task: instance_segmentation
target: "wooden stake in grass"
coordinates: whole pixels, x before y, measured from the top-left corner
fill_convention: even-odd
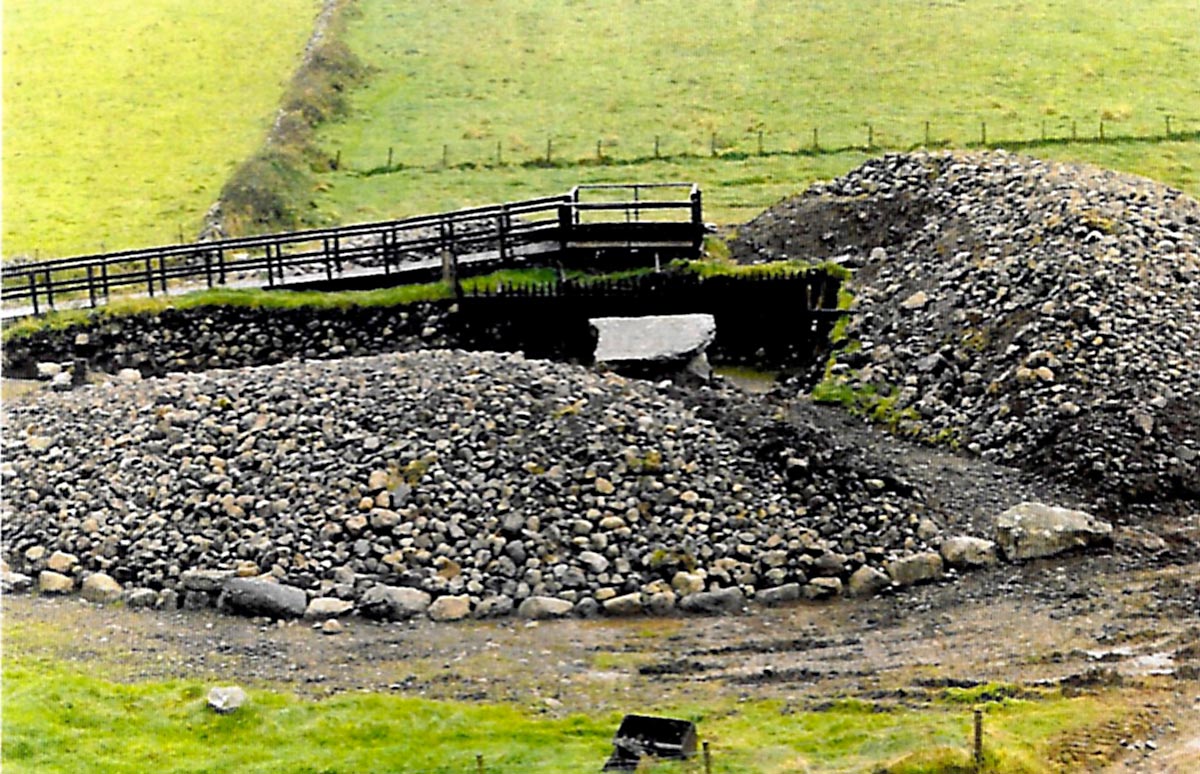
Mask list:
[[[715,157],[717,155],[716,134],[715,132],[711,134],[710,141],[710,151],[711,155]]]
[[[548,166],[552,163],[552,138],[547,137],[546,146],[545,162]]]
[[[813,127],[813,140],[812,147],[814,151],[819,150],[819,130],[817,127]]]
[[[1168,114],[1165,117],[1166,133],[1166,137],[1169,139],[1172,135],[1172,131],[1171,124],[1172,116]]]
[[[476,754],[476,766],[477,774],[484,774],[485,769],[484,767],[483,754]]]
[[[760,156],[764,155],[763,142],[763,137],[764,133],[762,129],[759,129],[757,133],[757,137],[758,155]]]
[[[974,765],[974,769],[976,773],[982,772],[983,766],[983,737],[982,710],[978,708],[973,710],[974,722],[973,757]]]
[[[393,165],[394,155],[394,151],[393,147],[389,147],[388,152],[386,168],[390,170]]]
[[[868,123],[867,126],[867,149],[869,150],[873,148],[874,144],[873,129],[872,125]]]
[[[1073,142],[1077,140],[1077,121],[1072,119],[1071,128],[1071,139]]]
[[[1100,141],[1105,141],[1105,129],[1104,120],[1100,118],[1099,127],[1099,132],[1098,137]]]
[[[444,143],[442,151],[442,167],[444,168],[448,167],[448,145]]]
[[[660,156],[660,138],[656,135],[654,139],[654,158],[659,160]]]
[[[712,774],[712,762],[709,744],[707,740],[703,742],[703,757],[705,774]]]
[[[496,166],[502,166],[502,141],[498,140],[496,147]]]
[[[981,121],[981,145],[987,145],[987,129],[986,122]]]
[[[924,123],[924,135],[925,139],[924,144],[928,147],[931,143],[930,121],[926,120]]]
[[[603,152],[603,143],[602,139],[597,139],[596,150],[597,161],[602,163],[604,159]]]

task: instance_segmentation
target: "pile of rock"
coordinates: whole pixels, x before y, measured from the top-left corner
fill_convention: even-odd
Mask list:
[[[321,618],[352,611],[394,619],[422,613],[439,620],[520,612],[526,616],[730,609],[752,598],[765,602],[833,595],[848,585],[857,591],[940,576],[941,569],[906,572],[904,561],[933,552],[941,533],[912,487],[813,434],[801,432],[721,389],[703,388],[699,404],[684,402],[681,387],[603,375],[578,367],[496,353],[432,352],[279,365],[95,385],[10,406],[4,442],[2,544],[16,575],[63,592],[101,574],[129,591],[129,604],[205,606]]]
[[[1200,499],[1200,278],[1200,203],[1160,184],[1126,175],[995,152],[888,155],[778,206],[741,229],[734,251],[742,261],[829,257],[854,268],[855,313],[848,332],[853,344],[838,355],[832,377],[859,394],[891,395],[890,415],[902,431],[937,440],[954,440],[987,459],[1086,484],[1116,508],[1123,503]]]

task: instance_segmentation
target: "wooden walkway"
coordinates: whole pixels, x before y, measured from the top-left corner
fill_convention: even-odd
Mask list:
[[[447,267],[457,276],[543,263],[579,266],[616,254],[645,256],[646,261],[699,255],[704,233],[700,190],[690,183],[645,184],[579,185],[567,194],[384,222],[139,249],[35,262],[4,268],[0,292],[3,320],[38,314],[55,309],[96,307],[120,297],[175,295],[212,287],[282,289],[366,289],[440,278]]]

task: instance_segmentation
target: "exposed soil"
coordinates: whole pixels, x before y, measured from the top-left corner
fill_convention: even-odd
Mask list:
[[[8,645],[78,662],[118,679],[181,677],[284,687],[312,697],[362,689],[436,698],[516,703],[548,713],[641,711],[722,697],[777,698],[796,710],[818,709],[835,697],[853,696],[883,704],[922,704],[948,688],[1002,682],[1018,692],[1060,685],[1065,692],[1118,689],[1143,709],[1125,722],[1061,741],[1057,755],[1070,771],[1193,772],[1200,763],[1200,513],[1166,518],[1141,517],[1137,527],[1121,528],[1112,551],[999,567],[865,601],[805,603],[722,618],[674,617],[528,623],[519,619],[441,625],[426,621],[384,624],[349,618],[333,637],[299,621],[285,624],[229,617],[210,611],[168,613],[94,607],[83,602],[8,595],[3,602]],[[1069,503],[1070,492],[1050,492],[1014,471],[934,449],[910,446],[840,413],[799,401],[791,405],[792,422],[835,432],[841,445],[871,449],[948,510],[958,511],[982,535],[991,517],[1016,500],[1041,497]]]

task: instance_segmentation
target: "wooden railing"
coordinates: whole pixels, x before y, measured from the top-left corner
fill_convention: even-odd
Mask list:
[[[703,231],[700,192],[694,184],[636,184],[578,186],[567,194],[383,222],[103,253],[22,264],[4,268],[0,295],[7,316],[35,314],[61,306],[97,306],[120,294],[154,295],[221,286],[273,288],[297,284],[317,285],[353,274],[386,276],[463,259],[503,267],[539,255],[561,253],[581,244],[618,247],[654,243],[654,239],[689,240],[698,250]],[[686,198],[658,199],[646,196],[686,189]],[[592,197],[619,196],[625,197],[607,201],[589,201]]]

